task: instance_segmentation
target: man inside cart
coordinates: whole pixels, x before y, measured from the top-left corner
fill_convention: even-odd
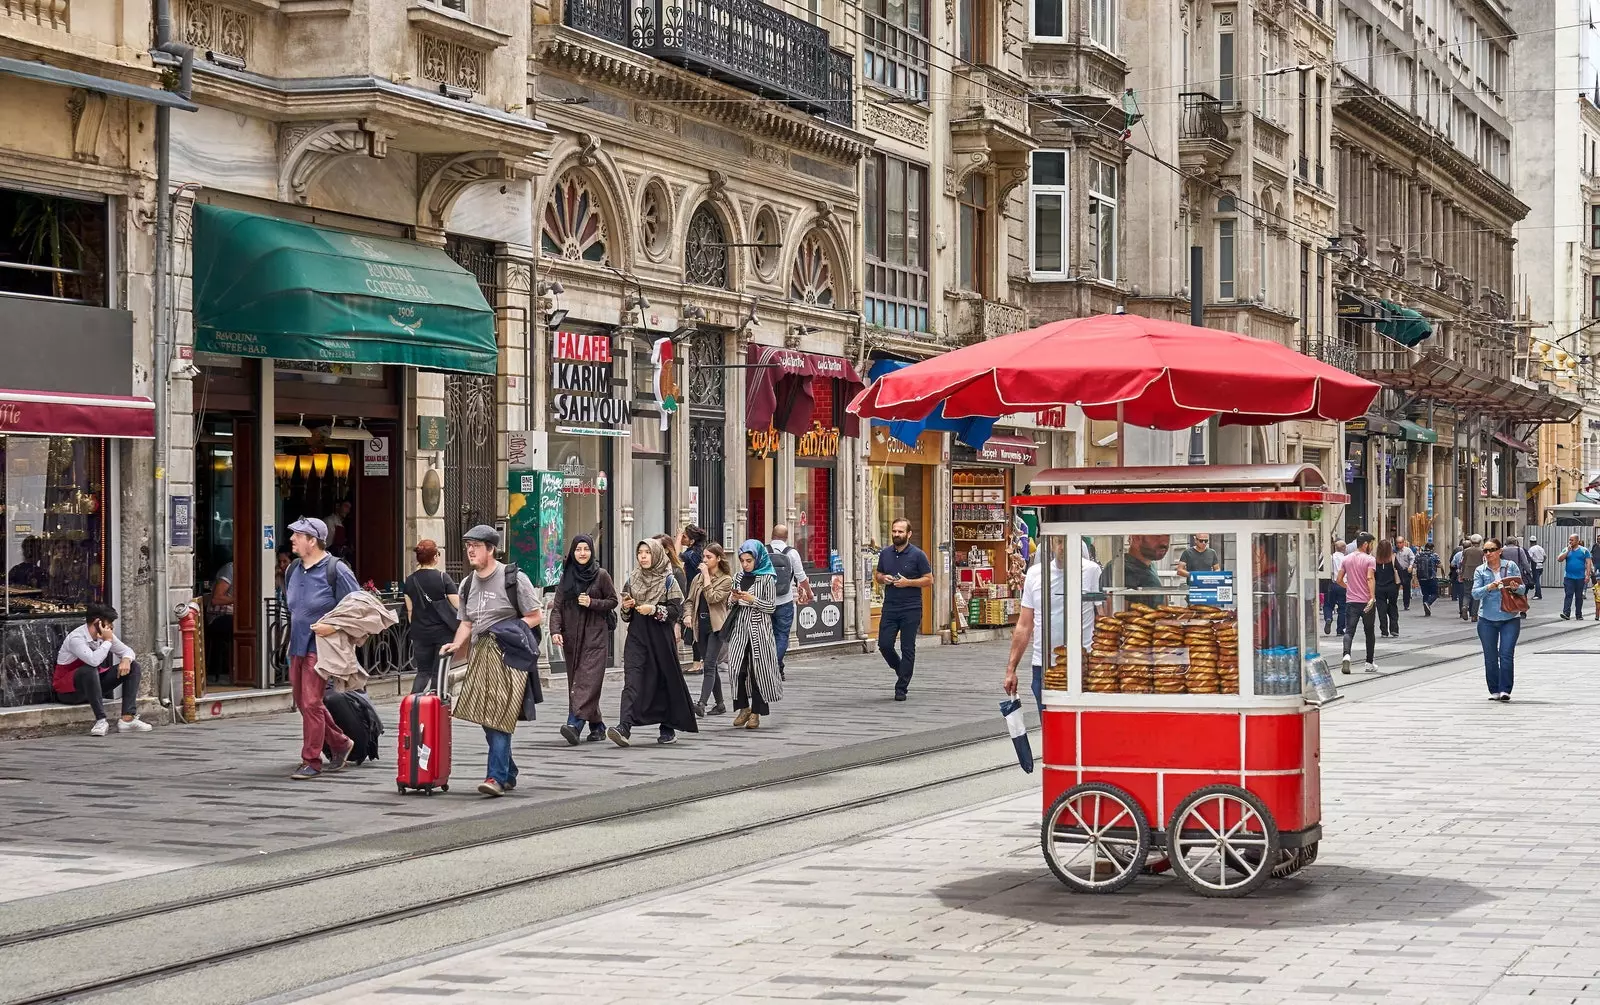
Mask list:
[[[1130,535],[1128,549],[1123,558],[1123,587],[1129,590],[1160,590],[1164,587],[1160,577],[1153,565],[1165,558],[1170,547],[1170,540],[1168,535]]]
[[[1217,552],[1210,548],[1210,538],[1208,533],[1198,533],[1193,536],[1191,546],[1185,549],[1180,556],[1175,570],[1186,580],[1190,572],[1204,572],[1215,571],[1220,568],[1220,558]]]
[[[1041,715],[1044,655],[1043,635],[1044,621],[1035,615],[1042,603],[1041,588],[1043,577],[1040,563],[1033,563],[1025,578],[1018,620],[1013,632],[1004,687],[1006,693],[1015,695],[1018,687],[1018,666],[1031,641],[1032,661],[1032,690]],[[1065,619],[1064,558],[1065,539],[1058,538],[1051,541],[1049,622],[1052,649],[1067,642],[1067,627]],[[1083,547],[1081,588],[1084,594],[1099,592],[1102,568],[1093,558],[1092,550],[1086,540]],[[1080,642],[1086,645],[1093,634],[1094,621],[1100,610],[1097,602],[1087,601],[1081,604],[1082,633]]]

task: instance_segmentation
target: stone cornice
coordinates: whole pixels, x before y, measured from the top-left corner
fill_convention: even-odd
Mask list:
[[[195,75],[195,99],[198,103],[280,121],[362,120],[383,125],[404,149],[403,133],[411,131],[460,135],[460,150],[491,149],[508,157],[542,160],[554,139],[553,131],[537,120],[444,98],[377,78],[363,77],[282,80],[244,72],[209,68]]]
[[[1508,226],[1525,219],[1531,208],[1517,198],[1509,187],[1495,179],[1468,157],[1425,131],[1414,118],[1384,98],[1373,95],[1360,95],[1335,103],[1334,113],[1336,130],[1342,117],[1376,131],[1388,144],[1375,146],[1397,149],[1391,161],[1400,164],[1430,161],[1461,190],[1471,193],[1505,218]]]
[[[693,114],[843,163],[854,164],[874,146],[869,138],[854,130],[840,127],[772,101],[757,100],[753,94],[560,25],[542,26],[536,36],[533,57],[547,66],[572,73],[591,85],[602,85],[622,91],[630,97],[672,102],[676,111]]]

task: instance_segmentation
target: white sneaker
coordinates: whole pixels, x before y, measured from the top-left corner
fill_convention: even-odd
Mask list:
[[[1342,657],[1341,666],[1342,673],[1347,675],[1352,673],[1351,668],[1352,662],[1351,657],[1347,654]]]
[[[136,716],[131,720],[119,720],[117,728],[119,732],[136,732],[151,731],[153,727]]]
[[[109,722],[104,719],[100,719],[95,722],[89,734],[96,737],[102,737],[106,736],[109,730]]]
[[[1376,674],[1380,672],[1373,662],[1367,661],[1363,667],[1363,672],[1367,674]]]

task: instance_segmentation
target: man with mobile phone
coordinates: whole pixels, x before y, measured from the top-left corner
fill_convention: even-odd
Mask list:
[[[136,709],[141,670],[132,649],[116,637],[113,627],[119,615],[114,608],[103,604],[89,604],[86,611],[85,623],[67,635],[59,650],[52,683],[59,700],[66,704],[88,704],[96,716],[90,735],[103,738],[109,731],[104,701],[121,688],[121,715],[118,732],[144,732],[153,728],[138,717]]]
[[[894,700],[905,701],[914,669],[916,639],[922,620],[922,590],[932,585],[933,580],[931,564],[923,550],[910,543],[911,525],[909,520],[901,518],[893,521],[891,528],[892,545],[881,550],[873,581],[885,587],[881,612],[878,645],[887,665],[896,672]],[[894,649],[897,634],[899,638],[899,653]]]

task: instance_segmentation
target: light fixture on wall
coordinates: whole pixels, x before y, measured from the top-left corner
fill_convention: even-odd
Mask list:
[[[545,324],[548,329],[555,329],[565,321],[569,314],[567,309],[559,307],[555,299],[565,292],[564,287],[558,280],[543,280],[538,283],[535,291],[540,300],[541,306],[545,308]]]
[[[297,460],[295,455],[285,454],[277,454],[274,459],[274,464],[277,486],[280,496],[287,497],[290,485],[296,469]]]
[[[218,66],[238,71],[246,69],[247,64],[243,58],[212,50],[207,50],[205,55],[207,60]]]
[[[297,456],[297,469],[300,476],[305,479],[311,478],[313,474],[314,460],[312,454],[302,454]]]
[[[345,490],[352,463],[351,455],[347,452],[341,451],[329,454],[331,470],[336,483],[337,491],[342,495]]]
[[[313,470],[317,478],[321,478],[326,475],[330,461],[330,455],[325,452],[319,452],[313,456]]]

